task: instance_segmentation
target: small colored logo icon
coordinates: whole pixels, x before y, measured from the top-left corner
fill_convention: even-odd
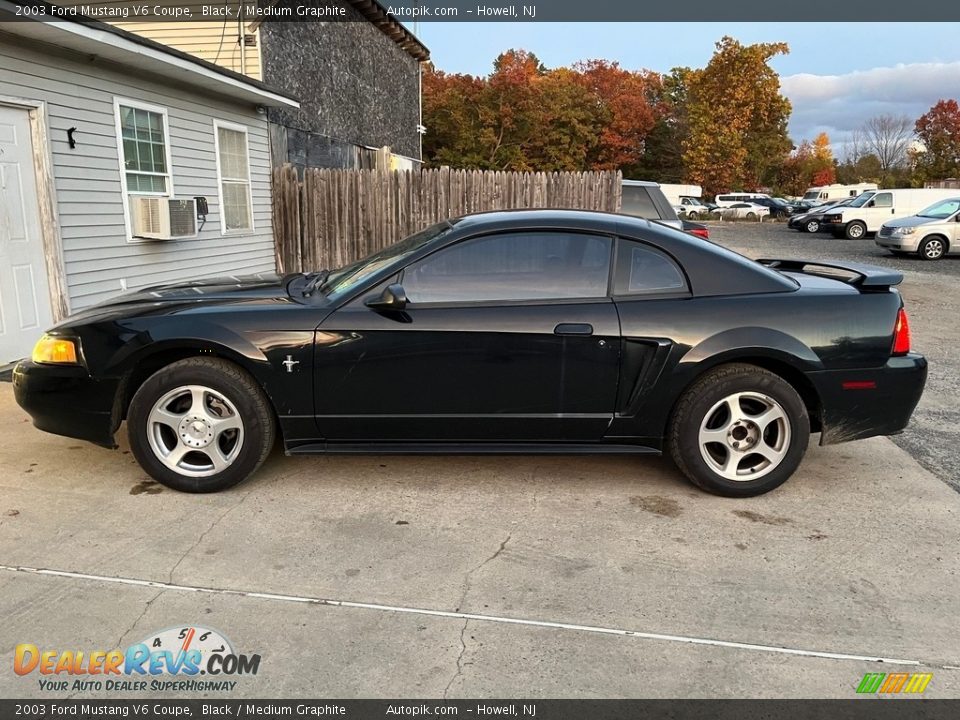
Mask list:
[[[866,673],[855,691],[859,694],[920,694],[924,692],[933,677],[933,673]]]

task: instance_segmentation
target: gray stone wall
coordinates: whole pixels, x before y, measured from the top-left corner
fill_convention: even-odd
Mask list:
[[[377,147],[388,145],[396,153],[420,159],[419,138],[416,128],[419,121],[418,62],[375,26],[347,5],[347,12],[354,22],[290,22],[266,21],[260,27],[264,83],[295,95],[302,102],[300,111],[269,109],[269,120],[307,136],[318,135],[342,142]]]

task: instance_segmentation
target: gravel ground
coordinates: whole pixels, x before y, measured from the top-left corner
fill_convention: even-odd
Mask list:
[[[960,493],[960,406],[960,325],[957,321],[957,300],[960,293],[960,255],[949,257],[937,262],[925,262],[915,258],[896,258],[877,247],[872,239],[858,240],[834,239],[831,235],[798,233],[779,223],[752,224],[715,222],[709,224],[712,240],[751,257],[833,259],[867,263],[895,268],[904,272],[905,280],[900,287],[910,319],[913,347],[929,359],[930,369],[925,393],[906,432],[892,439],[911,454],[924,466]]]

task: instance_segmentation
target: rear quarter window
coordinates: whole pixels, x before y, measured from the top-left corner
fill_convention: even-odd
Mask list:
[[[616,274],[614,285],[614,294],[620,296],[671,294],[686,294],[690,291],[683,272],[673,259],[653,247],[631,240],[620,240],[618,251]]]
[[[623,186],[622,190],[621,213],[637,217],[656,220],[661,219],[661,216],[654,203],[646,187],[640,186]]]

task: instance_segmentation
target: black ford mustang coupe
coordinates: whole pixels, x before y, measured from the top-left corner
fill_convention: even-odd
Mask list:
[[[813,431],[827,444],[898,432],[905,427],[924,389],[926,360],[912,351],[896,272],[869,266],[788,260],[753,261],[721,247],[642,218],[576,211],[542,210],[481,214],[437,224],[359,262],[331,272],[198,281],[143,289],[84,310],[50,330],[14,372],[15,397],[40,429],[116,448],[114,433],[126,418],[131,448],[146,472],[178,491],[207,492],[227,488],[250,476],[264,460],[279,433],[287,453],[546,453],[645,454],[669,451],[679,468],[699,487],[726,496],[754,496],[779,486],[797,469]]]

